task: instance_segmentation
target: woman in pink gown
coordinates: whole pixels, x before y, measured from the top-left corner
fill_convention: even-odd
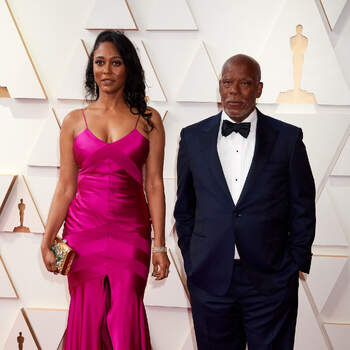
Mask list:
[[[50,210],[42,245],[42,254],[47,270],[56,272],[55,260],[50,247],[61,225],[65,221],[63,236],[77,254],[68,276],[69,289],[71,298],[65,341],[65,350],[93,350],[102,349],[133,350],[150,350],[151,346],[143,299],[149,268],[151,252],[151,221],[154,229],[154,245],[152,257],[153,275],[159,280],[168,276],[169,262],[166,252],[164,234],[164,192],[162,175],[164,148],[164,131],[159,113],[146,106],[144,76],[136,51],[131,42],[121,32],[105,31],[98,36],[88,62],[86,74],[86,89],[95,100],[86,109],[73,111],[66,117],[61,128],[60,145],[61,159],[60,176]]]

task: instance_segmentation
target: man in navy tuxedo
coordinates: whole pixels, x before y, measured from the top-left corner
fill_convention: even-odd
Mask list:
[[[309,272],[312,254],[311,250],[315,229],[315,186],[302,136],[301,129],[264,115],[256,107],[256,99],[260,97],[263,88],[259,64],[251,57],[244,55],[236,55],[227,60],[223,67],[219,86],[223,109],[221,113],[182,129],[178,158],[178,181],[177,200],[174,213],[179,246],[182,252],[190,295],[198,350],[244,350],[247,343],[249,350],[293,350],[298,302],[298,276]]]

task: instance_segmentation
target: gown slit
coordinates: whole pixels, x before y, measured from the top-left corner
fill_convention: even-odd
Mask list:
[[[111,339],[110,333],[108,327],[107,319],[111,306],[111,289],[109,279],[110,278],[106,275],[104,279],[104,286],[105,302],[105,306],[102,320],[101,325],[101,350],[113,350],[113,346]]]

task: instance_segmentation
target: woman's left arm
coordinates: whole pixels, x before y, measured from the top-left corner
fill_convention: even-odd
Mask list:
[[[151,108],[152,114],[151,119],[154,127],[149,134],[149,153],[146,164],[145,190],[148,202],[154,234],[154,242],[153,246],[157,249],[158,248],[165,247],[165,201],[163,179],[164,147],[165,145],[165,134],[162,120],[158,112]],[[156,280],[160,280],[168,276],[170,263],[166,251],[162,252],[152,251],[153,276],[155,276]]]

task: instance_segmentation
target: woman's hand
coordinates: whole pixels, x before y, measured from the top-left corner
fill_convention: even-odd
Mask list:
[[[56,274],[58,273],[58,271],[56,265],[56,259],[53,252],[48,248],[46,247],[42,247],[41,251],[42,253],[43,260],[47,270]]]
[[[168,277],[169,271],[170,262],[169,260],[166,252],[154,252],[152,253],[152,257],[153,271],[152,276],[154,276],[156,280],[161,280],[167,277]]]

